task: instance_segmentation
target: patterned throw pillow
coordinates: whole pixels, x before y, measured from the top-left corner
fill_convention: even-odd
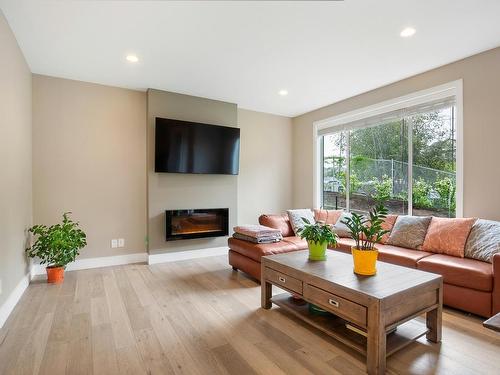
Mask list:
[[[476,219],[477,218],[445,218],[433,217],[428,228],[422,250],[430,252],[444,254],[457,257],[464,257],[464,250],[467,238]]]
[[[350,238],[351,236],[351,232],[347,226],[342,222],[345,218],[353,216],[348,212],[342,212],[342,213],[337,221],[333,226],[334,231],[339,237],[344,238]]]
[[[479,219],[473,226],[465,247],[465,257],[492,263],[493,255],[500,252],[500,222],[481,219]]]
[[[428,217],[402,216],[398,216],[387,242],[390,245],[414,249],[420,249],[424,242],[427,230],[432,218]]]
[[[287,214],[288,214],[291,225],[296,236],[298,236],[298,230],[304,227],[304,222],[301,218],[305,218],[310,221],[308,222],[315,223],[315,219],[313,213],[310,209],[297,209],[293,210],[287,210]]]

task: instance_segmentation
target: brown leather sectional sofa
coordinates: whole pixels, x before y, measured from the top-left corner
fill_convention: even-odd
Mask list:
[[[496,254],[493,259],[493,263],[489,263],[467,258],[460,258],[447,255],[431,253],[419,250],[414,250],[388,245],[379,244],[377,247],[379,251],[379,260],[381,261],[440,274],[444,277],[444,304],[462,310],[486,317],[490,317],[500,311],[500,254]],[[259,219],[259,224],[282,230],[283,240],[277,243],[265,244],[257,244],[232,238],[228,239],[229,251],[229,262],[233,269],[240,269],[260,281],[260,260],[262,256],[307,249],[307,242],[295,236],[287,215],[261,215]],[[348,238],[340,238],[336,250],[350,253],[350,249],[353,244],[353,240]]]

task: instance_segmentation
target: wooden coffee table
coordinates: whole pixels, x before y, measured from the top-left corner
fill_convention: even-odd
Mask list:
[[[367,373],[372,374],[384,374],[387,357],[424,335],[432,342],[441,341],[442,315],[442,277],[439,275],[377,261],[377,274],[373,276],[360,276],[353,273],[353,264],[351,255],[329,250],[327,261],[308,261],[308,251],[300,251],[262,257],[262,289],[261,304],[263,309],[271,309],[272,302],[367,357]],[[332,313],[336,316],[318,316],[309,313],[307,304],[298,304],[286,293],[272,296],[272,285],[301,296],[305,300]],[[426,324],[413,319],[426,312]]]

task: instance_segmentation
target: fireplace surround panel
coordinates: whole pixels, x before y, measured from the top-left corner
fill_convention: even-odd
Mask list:
[[[229,208],[218,208],[216,209],[192,209],[170,210],[166,210],[166,241],[170,241],[184,239],[205,238],[227,236],[229,233],[228,223],[229,224]]]

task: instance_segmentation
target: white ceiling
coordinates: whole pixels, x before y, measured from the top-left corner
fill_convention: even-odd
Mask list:
[[[334,2],[291,2],[139,1],[90,1],[0,0],[0,6],[15,34],[33,72],[49,75],[136,89],[153,88],[233,102],[244,108],[290,116],[294,116],[500,45],[500,0],[349,0]],[[414,26],[418,32],[411,38],[400,38],[399,33],[406,26]],[[128,63],[124,57],[130,53],[136,53],[140,60],[137,64]],[[289,95],[285,97],[278,95],[280,89],[288,89]]]

